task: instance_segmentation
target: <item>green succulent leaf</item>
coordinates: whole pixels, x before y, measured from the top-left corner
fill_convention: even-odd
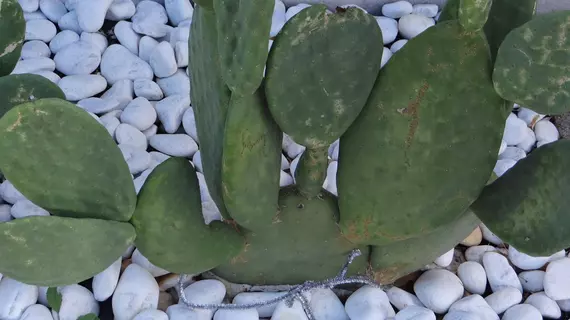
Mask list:
[[[471,32],[480,30],[484,26],[488,19],[489,14],[493,1],[494,0],[461,0],[460,2],[458,14],[459,21],[463,28],[467,31]]]
[[[11,75],[0,77],[0,91],[3,93],[0,96],[0,117],[15,106],[21,104],[44,98],[54,98],[65,99],[65,96],[59,87],[44,77],[38,75],[28,74],[19,74],[17,75]]]
[[[451,20],[457,20],[458,16],[459,8],[461,4],[461,0],[448,0],[445,5],[441,12],[438,22],[439,23]]]
[[[58,292],[57,287],[49,287],[47,291],[47,300],[50,308],[54,310],[55,312],[59,312],[61,307],[62,301],[62,295]]]
[[[14,68],[17,62],[20,57],[22,45],[24,41],[26,23],[24,19],[23,12],[17,0],[5,0],[0,2],[0,28],[3,32],[0,38],[0,76],[8,75]]]
[[[99,317],[96,315],[92,313],[85,315],[79,317],[77,320],[99,320]]]

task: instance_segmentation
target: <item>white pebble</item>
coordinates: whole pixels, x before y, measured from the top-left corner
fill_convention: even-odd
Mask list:
[[[67,13],[58,21],[58,25],[61,30],[70,30],[75,32],[79,35],[83,31],[79,25],[79,23],[77,15],[75,11],[71,11]]]
[[[11,206],[7,204],[0,204],[0,223],[5,222],[11,221],[13,218],[10,212],[11,212]],[[0,279],[1,281],[1,276]]]
[[[24,12],[24,20],[27,21],[34,20],[47,19],[47,17],[40,11],[36,11],[32,12]]]
[[[457,270],[457,274],[464,286],[467,291],[471,293],[481,295],[485,293],[487,282],[487,278],[486,273],[482,265],[475,261],[467,261],[461,264],[460,264]]]
[[[82,41],[77,41],[71,44],[70,44],[63,48],[55,55],[54,60],[57,70],[66,75],[86,74],[90,74],[98,68],[101,61],[101,54],[98,48],[90,43]]]
[[[190,157],[198,150],[198,146],[190,136],[183,134],[159,134],[152,136],[149,140],[150,145],[157,150],[161,152],[172,156],[181,157]]]
[[[117,21],[130,19],[136,12],[136,7],[132,0],[115,0],[111,5],[108,10],[105,19],[113,21]]]
[[[483,255],[483,265],[485,269],[489,283],[493,292],[500,290],[506,287],[513,287],[517,289],[522,293],[522,286],[515,271],[504,256],[495,252],[488,252]]]
[[[79,25],[83,31],[90,32],[95,32],[102,28],[105,18],[107,11],[113,0],[105,0],[89,1],[79,1],[75,7],[75,9],[78,17]]]
[[[155,265],[151,262],[137,249],[133,252],[133,253],[131,258],[132,262],[146,269],[153,277],[157,277],[168,274],[170,272]]]
[[[134,82],[134,92],[137,97],[141,97],[145,98],[149,100],[160,100],[164,97],[161,89],[156,82],[148,79],[136,79]]]
[[[160,23],[155,23],[157,22],[143,20],[144,21],[133,22],[132,26],[133,30],[139,34],[148,36],[156,38],[161,38],[165,37],[167,38],[172,28],[171,26]],[[168,41],[168,39],[164,40]]]
[[[72,75],[63,77],[59,82],[58,85],[65,95],[66,99],[70,101],[78,101],[86,98],[91,97],[105,90],[107,85],[106,79],[99,75],[84,75]]]
[[[431,18],[415,14],[410,14],[400,18],[398,27],[400,33],[403,37],[407,39],[411,39],[415,37],[423,32],[427,29],[435,25],[435,21]]]
[[[116,101],[119,103],[118,108],[123,110],[133,99],[133,93],[134,89],[133,86],[133,81],[126,79],[122,79],[124,80],[119,80],[108,90],[101,96],[102,99],[112,101]]]
[[[64,4],[61,0],[39,0],[39,7],[43,14],[52,22],[57,23],[68,11]]]
[[[428,309],[424,307],[420,307],[413,305],[411,305],[399,311],[396,315],[394,320],[436,320],[436,317],[433,311]]]
[[[337,180],[338,162],[336,161],[331,161],[328,166],[327,169],[327,174],[325,180],[323,184],[323,188],[329,192],[336,196],[338,196],[337,184]]]
[[[390,59],[391,59],[392,55],[393,55],[391,50],[385,47],[384,46],[381,62],[381,68],[385,66],[386,62],[387,64]]]
[[[42,208],[36,205],[28,199],[23,199],[18,201],[12,206],[11,211],[11,215],[16,219],[24,218],[31,216],[50,216],[49,212]]]
[[[378,288],[366,285],[354,292],[347,300],[345,304],[345,308],[346,312],[351,319],[374,319],[378,318],[383,319],[387,317],[395,317],[395,312],[391,305],[388,297],[385,292]]]
[[[142,311],[135,316],[132,320],[169,320],[169,319],[168,315],[164,312],[160,310],[151,309],[147,309]]]
[[[99,306],[92,293],[86,288],[77,284],[57,288],[62,297],[61,307],[58,313],[59,320],[75,320],[81,316],[92,313],[99,316]]]
[[[80,36],[80,40],[85,42],[90,43],[96,47],[102,55],[108,46],[108,41],[106,37],[102,34],[98,32],[92,33],[86,32],[82,32]]]
[[[554,300],[563,300],[570,299],[570,258],[561,258],[563,259],[556,260],[549,263],[546,269],[544,280],[544,289],[547,296]]]
[[[414,285],[414,291],[421,302],[428,308],[439,314],[445,313],[453,303],[462,297],[464,289],[462,283],[456,275],[444,269],[434,269],[426,272],[418,278]]]
[[[530,152],[535,146],[537,140],[535,134],[533,130],[527,127],[526,129],[526,133],[524,138],[521,142],[516,145],[517,147],[522,149],[526,152]]]
[[[283,137],[282,148],[289,157],[290,158],[294,159],[295,158],[302,153],[305,149],[305,147],[294,142],[290,136],[284,133]]]
[[[190,105],[190,101],[188,96],[178,95],[173,95],[167,97],[160,101],[156,103],[155,107],[158,118],[163,125],[166,132],[169,133],[175,133],[178,129],[182,123],[182,119],[184,114],[186,110]]]
[[[150,56],[156,46],[158,45],[158,41],[157,41],[151,37],[147,36],[144,36],[140,39],[139,44],[138,51],[139,57],[143,60],[147,62],[149,62]]]
[[[110,266],[103,271],[98,274],[94,276],[92,283],[93,293],[96,300],[101,302],[107,300],[113,293],[118,283],[121,267],[121,263],[122,259],[120,258]]]
[[[526,158],[526,153],[523,149],[516,147],[507,147],[499,156],[499,160],[503,160],[508,159],[519,162],[518,161],[523,159]]]
[[[156,46],[151,54],[149,59],[149,63],[153,70],[155,75],[160,78],[168,77],[173,75],[178,69],[174,51],[169,42],[163,41]]]
[[[292,161],[290,165],[290,172],[292,176],[294,181],[295,181],[295,174],[297,166],[300,160],[302,154],[300,154],[294,159]],[[285,134],[284,135],[285,137]]]
[[[284,25],[287,19],[286,18],[286,8],[284,4],[281,0],[275,0],[275,4],[273,13],[270,33],[270,37],[275,37],[280,32]]]
[[[180,42],[184,42],[182,43],[188,44],[189,40],[189,36],[190,28],[188,27],[176,27],[171,30],[169,36],[169,40],[170,44],[174,47],[175,43]]]
[[[127,144],[126,145],[120,144],[119,147],[128,166],[131,174],[135,175],[142,172],[151,166],[152,159],[149,153]]]
[[[236,295],[233,300],[233,304],[246,304],[253,303],[270,300],[281,296],[285,294],[285,292],[244,292]],[[270,305],[259,307],[255,310],[257,310],[260,318],[265,318],[271,317],[278,303],[275,303]]]
[[[12,183],[8,180],[4,180],[0,185],[0,195],[2,199],[9,203],[14,204],[18,201],[20,200],[24,200],[26,199],[24,195],[16,189]]]
[[[25,33],[25,41],[34,40],[40,40],[44,42],[48,42],[52,40],[52,38],[56,35],[57,31],[56,27],[51,21],[43,19],[39,19],[35,20],[31,20],[26,22]]]
[[[68,10],[75,10],[75,8],[78,2],[83,0],[63,0],[63,1],[65,5]]]
[[[201,280],[189,285],[189,286],[184,289],[184,292],[189,302],[199,304],[218,304],[222,302],[224,297],[226,293],[226,288],[223,283],[217,280]],[[209,316],[208,320],[213,316],[213,310],[205,310],[201,309],[196,312],[205,317]]]
[[[513,146],[519,144],[525,139],[527,130],[527,126],[525,122],[520,119],[514,114],[510,113],[507,119],[503,135],[503,139],[509,146]]]
[[[192,160],[192,162],[198,172],[202,172],[203,174],[203,170],[201,156],[200,150],[199,150],[193,155]]]
[[[482,223],[479,225],[483,234],[483,238],[493,244],[499,246],[503,245],[503,241],[497,236],[488,228],[483,224]]]
[[[538,143],[538,147],[547,144],[557,141],[559,138],[559,133],[557,129],[552,122],[546,119],[537,122],[534,128],[534,132],[535,132]]]
[[[155,110],[151,104],[146,98],[138,97],[130,102],[123,111],[120,117],[121,123],[126,123],[131,125],[139,130],[143,131],[149,128],[153,125],[157,118],[157,114]]]
[[[437,4],[417,4],[412,6],[414,7],[413,8],[412,13],[420,15],[431,18],[434,18],[437,14],[439,9]]]
[[[332,290],[323,288],[318,288],[310,291],[310,295],[309,304],[313,312],[316,319],[341,320],[350,320],[347,314],[346,314],[344,306],[337,296]]]
[[[400,49],[409,41],[405,39],[401,39],[393,43],[390,49],[394,54],[400,50]]]
[[[534,306],[527,304],[519,304],[508,309],[503,316],[501,320],[543,320],[542,316],[538,310]]]
[[[112,306],[115,320],[129,320],[142,311],[146,309],[156,309],[158,305],[159,292],[159,288],[158,284],[152,275],[142,267],[135,263],[128,266],[122,274],[112,299]]]
[[[103,54],[101,64],[101,73],[111,85],[120,80],[127,79],[131,80],[142,79],[147,79],[151,80],[153,77],[153,72],[150,65],[135,55],[122,45],[115,44],[108,47]]]
[[[487,296],[485,299],[494,311],[498,314],[505,312],[509,308],[520,303],[522,300],[522,293],[515,288],[511,287],[506,287]]]
[[[519,110],[517,115],[519,119],[523,120],[527,125],[529,128],[533,129],[537,122],[544,118],[546,116],[542,115],[541,115],[530,109],[525,108],[523,107],[519,107]]]
[[[43,57],[34,58],[23,60],[18,61],[16,65],[10,74],[21,74],[37,72],[42,71],[55,71],[55,65],[54,61],[49,58]]]
[[[178,69],[172,76],[164,78],[160,78],[156,79],[157,84],[159,85],[163,92],[165,96],[179,95],[190,96],[190,83],[188,75],[182,69]]]
[[[157,126],[153,124],[152,126],[147,129],[141,132],[143,132],[143,133],[147,138],[148,139],[152,136],[157,134],[158,128]]]
[[[131,19],[133,22],[148,21],[164,24],[168,23],[168,17],[165,9],[162,5],[158,3],[153,1],[144,0],[137,3],[136,11],[135,15]]]
[[[122,45],[135,55],[138,55],[138,50],[139,42],[142,36],[134,31],[132,23],[127,21],[119,21],[114,28],[114,33],[121,45]]]
[[[213,320],[259,320],[258,312],[254,309],[234,310],[229,310],[219,309],[215,314]]]
[[[386,293],[389,299],[390,303],[394,305],[398,310],[403,310],[409,306],[413,306],[424,307],[420,300],[414,295],[398,287],[391,287]]]
[[[191,107],[187,109],[186,109],[185,113],[184,113],[182,121],[183,127],[186,133],[193,138],[193,140],[199,143],[199,139],[198,138],[196,125],[194,112],[192,107]]]
[[[18,0],[18,2],[24,12],[33,12],[39,9],[39,0]]]
[[[295,300],[292,307],[288,307],[284,301],[280,302],[277,306],[274,312],[271,317],[271,320],[309,320],[305,313],[303,308],[298,300]]]
[[[482,320],[499,320],[499,317],[495,311],[489,305],[485,299],[479,295],[475,294],[463,298],[453,303],[449,309],[451,313],[451,311],[461,311],[474,313],[478,315]]]
[[[400,18],[407,15],[411,14],[413,10],[413,8],[412,4],[407,1],[399,1],[391,3],[390,3],[383,5],[382,9],[382,13],[384,16],[396,19]]]
[[[92,97],[90,98],[83,99],[77,102],[77,106],[78,106],[88,112],[96,114],[101,114],[109,112],[114,110],[119,107],[118,101],[112,100],[106,100],[99,98]]]
[[[167,14],[172,25],[178,26],[180,22],[185,21],[183,20],[191,19],[193,14],[193,8],[188,0],[165,0],[164,4]]]
[[[378,16],[380,17],[375,17],[378,24],[382,32],[383,42],[385,45],[394,42],[398,34],[398,22],[394,19],[386,17]]]
[[[451,311],[444,316],[442,320],[482,320],[478,315],[472,312],[468,312],[456,310],[452,311]]]
[[[57,34],[51,41],[49,45],[51,51],[56,54],[61,50],[70,45],[80,40],[80,36],[75,32],[71,30],[63,30]]]
[[[38,296],[38,287],[36,286],[28,285],[12,279],[5,277],[0,280],[0,319],[5,320],[18,320],[26,308],[32,305],[36,304]]]
[[[188,66],[188,44],[184,42],[180,41],[176,42],[176,43],[174,47],[174,51],[177,64],[177,67],[182,68]]]
[[[119,144],[128,144],[140,150],[146,150],[148,145],[146,136],[139,130],[128,124],[122,123],[115,129],[115,138]]]
[[[524,303],[532,305],[540,312],[543,317],[548,318],[557,319],[561,317],[561,310],[557,303],[546,295],[544,292],[538,292],[534,293],[527,298]]]
[[[301,3],[294,6],[289,7],[286,12],[286,21],[288,21],[294,16],[303,10],[311,6],[311,5],[303,3]]]
[[[455,251],[453,247],[452,249],[442,255],[435,260],[434,263],[444,268],[448,266],[452,263]]]
[[[534,270],[532,271],[527,271],[521,272],[518,276],[521,283],[524,291],[530,292],[532,293],[539,292],[544,290],[544,283],[545,271],[539,270]]]
[[[176,304],[168,307],[166,311],[169,320],[210,320],[212,317],[211,311],[192,309],[190,309],[184,305],[180,304]],[[209,312],[206,315],[204,311]]]
[[[519,268],[525,270],[534,270],[542,268],[547,263],[552,260],[552,256],[544,257],[534,257],[518,251],[517,249],[512,246],[509,247],[508,256],[512,263]],[[562,257],[566,256],[564,250],[563,250],[553,255],[553,256]]]
[[[565,299],[567,300],[560,300],[556,301],[559,306],[563,312],[570,312],[570,299]]]
[[[294,183],[293,177],[289,174],[283,171],[280,171],[280,187],[285,187],[291,185],[295,184]]]
[[[58,75],[53,72],[49,71],[35,71],[37,72],[33,72],[33,74],[39,75],[51,81],[55,84],[58,84],[61,79]]]
[[[48,58],[51,56],[51,52],[48,46],[45,42],[37,40],[31,40],[33,41],[28,41],[23,44],[21,52],[21,59],[41,58],[42,57]]]
[[[53,320],[52,314],[48,308],[40,304],[34,304],[25,309],[25,310],[22,315],[21,314],[20,320]]]
[[[281,162],[281,170],[285,170],[289,169],[290,165],[288,160],[282,153]]]

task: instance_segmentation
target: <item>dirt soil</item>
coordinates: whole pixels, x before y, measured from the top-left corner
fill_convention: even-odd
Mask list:
[[[566,114],[554,117],[554,123],[560,132],[561,138],[570,140],[570,113],[566,113]]]

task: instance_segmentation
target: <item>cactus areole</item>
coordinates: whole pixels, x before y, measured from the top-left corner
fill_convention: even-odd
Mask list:
[[[205,179],[211,197],[224,219],[204,224],[198,175],[187,159],[172,157],[155,168],[136,197],[129,170],[112,138],[89,114],[65,101],[58,88],[29,75],[0,78],[1,99],[0,140],[0,171],[28,199],[49,211],[52,217],[31,217],[0,224],[0,273],[27,283],[45,286],[60,286],[84,281],[105,269],[133,244],[155,265],[175,273],[198,274],[207,271],[235,283],[262,284],[295,284],[334,277],[350,252],[358,248],[362,254],[349,266],[348,275],[365,274],[385,285],[426,265],[468,236],[481,220],[500,237],[529,254],[547,256],[570,245],[570,236],[563,228],[569,203],[570,173],[564,168],[570,154],[569,142],[557,142],[538,150],[502,177],[491,179],[510,101],[533,104],[553,114],[569,110],[570,93],[570,12],[561,12],[533,18],[536,1],[503,0],[485,1],[464,0],[450,1],[439,24],[412,39],[380,70],[383,48],[382,34],[374,17],[354,7],[329,12],[320,4],[303,10],[287,22],[268,51],[272,5],[260,0],[196,0],[189,45],[191,100],[194,107]],[[279,183],[284,133],[305,147],[294,173],[296,184],[282,188]],[[4,1],[1,14],[7,9],[18,30],[0,39],[0,52],[19,49],[24,21],[13,0]],[[327,174],[329,145],[340,138],[337,196],[321,188]],[[8,74],[17,61],[9,54],[0,58],[0,75]],[[520,10],[511,14],[502,14],[515,6]]]

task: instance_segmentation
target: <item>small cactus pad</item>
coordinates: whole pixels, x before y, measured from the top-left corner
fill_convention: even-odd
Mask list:
[[[458,19],[458,15],[459,9],[461,2],[461,0],[448,0],[445,5],[441,12],[438,22],[439,23],[451,20],[456,20]]]
[[[471,32],[480,30],[486,24],[493,1],[494,0],[460,0],[460,3],[458,11],[458,15],[459,21],[463,28],[467,31]]]
[[[375,280],[382,284],[388,284],[392,283],[396,280],[429,264],[463,240],[475,229],[480,222],[474,214],[468,210],[465,214],[455,221],[440,227],[433,231],[425,235],[397,242],[383,246],[377,246],[372,248],[371,259],[371,266],[374,271]]]
[[[13,220],[0,224],[0,272],[6,276],[31,285],[46,286],[60,286],[78,283],[90,278],[104,270],[120,257],[123,252],[132,244],[135,238],[135,230],[130,224],[126,223],[93,219],[80,219],[50,216],[37,216]]]
[[[235,94],[232,95],[226,125],[223,152],[222,178],[224,202],[232,218],[241,226],[251,230],[256,230],[271,225],[277,209],[280,185],[279,184],[279,173],[281,164],[282,144],[283,136],[266,107],[263,91],[260,90],[253,95],[248,95],[240,97]]]
[[[43,98],[54,98],[65,99],[65,96],[58,86],[42,76],[30,74],[19,74],[15,75],[9,75],[4,77],[0,77],[0,91],[4,93],[0,97],[0,117],[4,115],[10,109],[17,105]]]
[[[19,191],[36,204],[44,208],[54,215],[70,217],[125,221],[129,220],[136,206],[136,194],[128,167],[120,151],[106,129],[86,112],[73,104],[60,99],[48,98],[19,105],[7,112],[0,120],[0,169]]]
[[[20,57],[22,45],[24,41],[26,23],[24,19],[23,12],[17,0],[4,0],[0,2],[0,30],[2,30],[2,34],[0,37],[0,76],[4,76],[10,74]]]
[[[337,226],[338,212],[335,196],[323,191],[322,196],[313,198],[309,200],[299,194],[292,186],[281,190],[279,205],[280,212],[274,224],[262,230],[246,233],[247,244],[243,252],[231,261],[213,270],[215,274],[231,282],[263,285],[278,284],[298,284],[308,280],[322,280],[336,276],[346,261],[349,254],[356,246],[343,238]],[[362,255],[354,260],[349,269],[349,274],[363,273],[367,270],[369,250],[367,246],[360,247]]]
[[[512,245],[519,250],[533,256],[548,256],[560,250],[570,246],[570,237],[567,230],[569,218],[568,211],[570,204],[570,174],[567,169],[570,157],[570,140],[561,140],[541,147],[524,159],[489,186],[485,187],[481,195],[473,205],[472,209],[489,229],[506,242]]]
[[[202,273],[228,261],[240,253],[244,246],[244,238],[238,234],[234,228],[219,221],[214,221],[210,226],[205,225],[201,210],[201,204],[198,180],[193,166],[185,158],[170,158],[158,166],[150,175],[139,193],[137,207],[131,221],[137,232],[136,246],[146,258],[154,264],[171,272],[190,274]]]
[[[505,99],[531,108],[535,111],[542,114],[560,114],[570,110],[570,11],[561,11],[537,16],[529,22],[514,30],[507,36],[499,49],[493,74],[493,79],[496,91]]]
[[[198,6],[195,10],[191,27],[192,41],[189,41],[189,65],[191,85],[191,98],[196,120],[197,131],[200,141],[200,147],[204,173],[209,192],[211,196],[224,218],[229,218],[222,196],[222,152],[226,118],[230,97],[230,91],[224,83],[221,76],[221,68],[218,57],[216,23],[214,13]]]
[[[312,149],[308,148],[302,155],[299,162],[297,170],[295,172],[295,180],[298,188],[302,194],[308,197],[313,197],[318,195],[321,191],[327,173],[328,163],[328,147],[317,149]]]
[[[490,77],[491,71],[488,48],[481,32],[466,33],[456,21],[447,21],[430,28],[407,44],[383,69],[367,104],[357,119],[340,140],[340,159],[337,177],[341,218],[340,226],[344,234],[355,243],[381,245],[403,240],[425,234],[456,219],[476,198],[486,183],[496,161],[504,126],[505,115],[504,102],[494,91]]]
[[[488,20],[484,27],[484,30],[488,40],[492,56],[492,60],[495,61],[497,53],[501,44],[507,35],[514,29],[522,25],[532,19],[536,11],[537,0],[493,0],[493,4],[489,16]]]
[[[222,76],[230,90],[239,95],[252,95],[261,84],[264,74],[263,74],[268,54],[269,39],[273,12],[275,2],[267,0],[214,0],[214,8],[217,21],[219,54],[222,67]]]
[[[340,137],[359,114],[369,95],[380,68],[383,45],[381,32],[374,17],[357,8],[344,9],[337,14],[328,14],[325,5],[315,5],[302,11],[291,19],[283,28],[273,44],[267,66],[266,91],[269,107],[274,118],[282,130],[299,143],[309,148],[322,148],[329,145]]]

